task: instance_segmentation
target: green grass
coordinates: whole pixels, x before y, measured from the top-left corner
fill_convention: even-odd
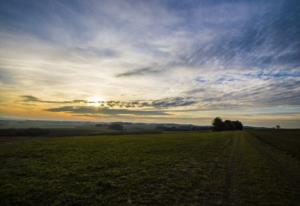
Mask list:
[[[30,138],[1,141],[0,146],[0,205],[291,205],[299,203],[299,188],[295,183],[299,182],[300,167],[298,159],[290,155],[292,149],[287,153],[273,146],[281,143],[279,139],[268,136],[273,144],[266,143],[248,132],[175,132],[160,134],[96,136],[77,137],[43,138]],[[297,130],[295,135],[300,134]]]
[[[270,130],[272,131],[266,130],[254,130],[250,132],[257,137],[262,141],[271,146],[275,147],[283,152],[285,152],[295,157],[299,160],[300,160],[300,130]]]

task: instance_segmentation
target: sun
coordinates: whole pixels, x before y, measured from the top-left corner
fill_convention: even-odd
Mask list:
[[[98,96],[91,96],[93,97],[88,97],[87,100],[87,102],[89,106],[93,106],[97,107],[101,105],[100,104],[104,101],[104,99]]]

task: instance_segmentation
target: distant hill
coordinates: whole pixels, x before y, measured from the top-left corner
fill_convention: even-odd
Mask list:
[[[84,135],[109,134],[118,134],[141,133],[158,133],[168,131],[193,131],[210,130],[212,126],[198,126],[190,124],[158,123],[143,123],[121,122],[93,122],[59,121],[33,120],[0,120],[0,136],[51,136]]]

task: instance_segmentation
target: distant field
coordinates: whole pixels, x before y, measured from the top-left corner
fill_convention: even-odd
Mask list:
[[[251,130],[241,132],[237,131],[229,132],[180,132],[156,134],[121,135],[76,137],[0,139],[0,205],[300,205],[300,130],[271,130],[265,131]]]
[[[265,130],[260,130],[262,131],[257,130],[253,130],[252,132],[251,130],[251,134],[255,136],[260,140],[265,143],[282,151],[283,152],[295,157],[296,158],[300,161],[300,130],[271,130],[273,131]]]

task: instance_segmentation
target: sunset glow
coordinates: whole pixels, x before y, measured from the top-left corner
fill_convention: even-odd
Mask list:
[[[87,99],[87,104],[90,106],[95,106],[96,107],[100,106],[101,102],[105,100],[104,99],[97,96],[93,96],[88,98]]]

